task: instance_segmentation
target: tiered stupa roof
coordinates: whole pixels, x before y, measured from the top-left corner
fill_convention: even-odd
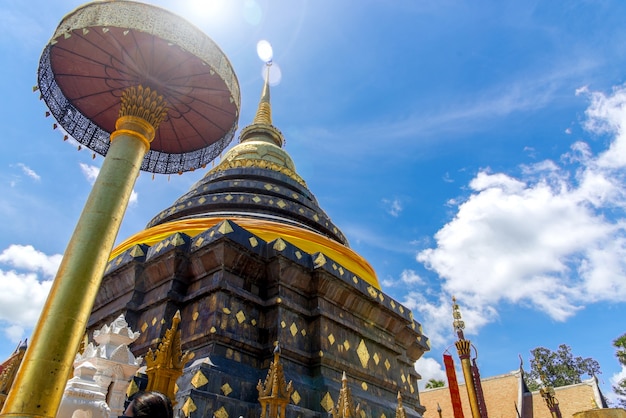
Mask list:
[[[282,133],[272,123],[268,65],[268,70],[254,122],[241,130],[239,143],[227,152],[219,164],[212,169],[185,194],[171,206],[161,212],[148,223],[147,229],[133,236],[119,246],[112,254],[112,259],[137,244],[152,245],[177,232],[183,233],[192,237],[225,220],[231,221],[268,242],[280,238],[311,254],[321,252],[380,290],[375,273],[367,261],[351,250],[345,236],[322,209],[302,178],[297,173],[293,161],[283,147],[285,141]]]

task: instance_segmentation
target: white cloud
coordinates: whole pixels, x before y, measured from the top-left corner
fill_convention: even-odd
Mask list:
[[[419,390],[424,390],[425,385],[430,379],[443,380],[447,387],[447,377],[445,371],[437,360],[429,357],[421,357],[415,364],[415,368],[418,373],[423,377],[418,383]]]
[[[482,169],[470,183],[470,196],[458,203],[456,216],[435,234],[436,246],[419,252],[416,259],[441,276],[444,294],[454,295],[472,309],[483,324],[497,317],[496,305],[503,302],[521,303],[545,313],[555,320],[566,320],[587,304],[601,301],[620,302],[626,299],[626,189],[624,185],[626,158],[626,86],[614,90],[610,96],[592,92],[585,127],[594,133],[612,135],[612,141],[608,149],[594,157],[587,144],[576,142],[558,164],[552,161],[544,161],[531,166],[522,166],[522,176],[517,178],[504,173],[492,173]],[[438,339],[439,326],[435,316],[446,314],[446,323],[450,322],[450,312],[440,312],[447,302],[441,299],[437,306],[420,301],[414,308],[425,312],[424,321],[436,329],[426,334]],[[414,294],[407,296],[407,303],[412,304],[420,298]],[[468,316],[466,323],[476,325]]]
[[[27,176],[37,181],[39,181],[41,178],[36,172],[24,164],[22,163],[18,163],[18,165]]]
[[[58,254],[49,256],[37,250],[31,245],[15,245],[11,245],[0,253],[0,263],[8,265],[18,269],[33,272],[42,272],[46,277],[51,278],[55,276],[63,256]]]
[[[394,217],[398,217],[400,213],[403,209],[402,205],[399,199],[395,199],[391,200],[387,199],[383,199],[382,201],[386,208],[387,213]]]
[[[23,338],[26,329],[32,328],[36,323],[51,287],[53,277],[58,269],[62,256],[57,254],[50,256],[36,250],[31,246],[12,245],[0,254],[0,263],[14,268],[7,270],[0,269],[0,327],[9,340],[16,342]]]
[[[98,176],[100,169],[100,168],[96,166],[90,165],[84,163],[80,163],[80,166],[81,170],[86,178],[89,182],[89,183],[93,185]]]
[[[22,340],[24,336],[25,330],[22,326],[16,325],[11,325],[4,329],[4,332],[7,337],[10,341],[14,343],[18,343]]]
[[[424,281],[414,270],[408,269],[403,271],[402,270],[400,278],[404,283],[409,284],[424,284]]]

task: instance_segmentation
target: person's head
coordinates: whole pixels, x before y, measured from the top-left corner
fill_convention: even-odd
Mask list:
[[[145,392],[137,394],[129,404],[124,414],[125,417],[139,417],[162,418],[173,418],[173,408],[169,398],[161,393],[153,391],[151,392]]]

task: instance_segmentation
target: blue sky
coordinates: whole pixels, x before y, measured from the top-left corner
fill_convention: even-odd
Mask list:
[[[559,344],[569,344],[575,355],[594,358],[602,364],[601,389],[609,396],[612,380],[621,372],[611,342],[626,331],[622,319],[626,313],[626,48],[626,3],[618,0],[556,1],[418,0],[340,2],[332,0],[181,0],[153,2],[189,19],[215,40],[232,62],[242,90],[241,128],[251,122],[260,95],[263,65],[256,54],[256,42],[265,38],[274,46],[274,74],[281,77],[272,90],[273,120],[286,137],[286,149],[322,207],[347,236],[353,248],[372,263],[386,293],[410,307],[434,346],[416,368],[426,378],[442,378],[441,353],[453,343],[451,296],[457,296],[467,328],[466,335],[475,344],[483,377],[511,372],[537,345],[556,350]],[[62,132],[52,130],[53,120],[44,117],[45,106],[33,91],[39,57],[60,19],[82,1],[0,1],[1,90],[5,99],[0,117],[3,134],[0,156],[0,328],[0,358],[6,358],[21,338],[29,336],[102,159],[62,138]],[[117,242],[142,229],[151,218],[188,190],[204,173],[199,171],[178,176],[140,175]]]

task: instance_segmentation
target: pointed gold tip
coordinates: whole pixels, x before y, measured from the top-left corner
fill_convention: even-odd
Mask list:
[[[272,123],[271,107],[270,98],[269,76],[270,68],[271,64],[267,64],[266,69],[266,73],[265,77],[264,84],[257,112],[253,121],[253,124],[262,124],[271,125]]]

